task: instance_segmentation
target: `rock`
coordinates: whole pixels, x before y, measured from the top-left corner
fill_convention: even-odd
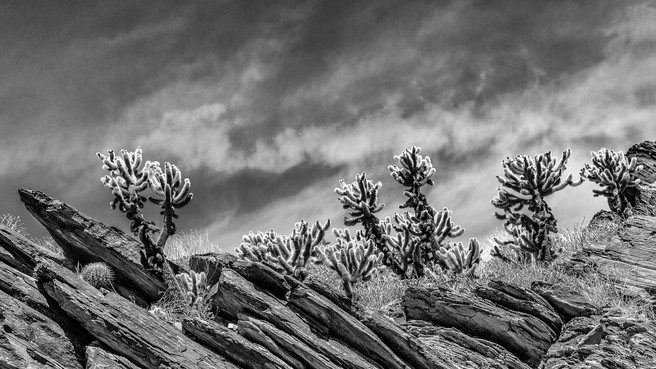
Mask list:
[[[478,286],[474,291],[475,294],[496,304],[508,309],[529,314],[538,318],[548,325],[557,335],[560,331],[564,323],[548,302],[538,294],[530,290],[497,280],[493,280],[488,283],[488,287]]]
[[[141,265],[139,252],[140,248],[139,242],[115,227],[109,227],[79,212],[75,209],[60,201],[51,198],[41,192],[24,189],[20,189],[19,194],[28,211],[43,224],[54,239],[62,249],[69,264],[77,265],[78,261],[82,265],[92,262],[102,261],[108,264],[115,273],[117,288],[127,299],[138,297],[148,303],[157,301],[161,293],[167,289],[164,282],[150,273]]]
[[[579,292],[567,287],[557,284],[541,282],[532,282],[531,289],[547,300],[564,319],[566,322],[576,317],[589,316],[600,313],[599,309],[588,299],[581,295]]]
[[[656,217],[644,216],[634,216],[627,219],[614,237],[610,239],[589,245],[575,256],[580,260],[590,259],[584,263],[594,263],[594,270],[607,277],[632,286],[643,288],[651,293],[656,293],[656,255],[653,251],[653,246],[656,242]]]
[[[48,261],[42,261],[36,267],[37,281],[51,298],[73,319],[79,323],[98,340],[120,355],[145,368],[175,367],[180,368],[207,368],[232,369],[237,367],[223,358],[190,339],[170,325],[158,319],[146,311],[115,293],[106,291],[102,293],[79,278],[69,270]]]
[[[219,314],[237,320],[241,316],[248,316],[263,320],[290,335],[316,352],[323,355],[340,367],[356,369],[373,368],[377,367],[370,363],[358,353],[336,340],[331,339],[326,328],[321,325],[313,324],[312,327],[285,303],[266,293],[255,288],[253,284],[231,269],[224,269],[218,282],[209,293],[212,304]]]
[[[629,159],[635,157],[639,165],[643,165],[643,169],[637,173],[637,177],[645,184],[650,184],[656,182],[656,141],[644,141],[644,142],[636,144],[629,148],[626,155]],[[627,196],[629,202],[634,206],[633,215],[639,215],[656,216],[656,191],[645,189],[629,190]]]
[[[66,261],[63,256],[54,253],[38,246],[21,235],[0,224],[0,260],[11,267],[24,273],[30,274],[36,265],[36,259],[39,257],[52,260],[57,263],[62,264]]]
[[[386,346],[382,343],[372,331],[359,321],[316,292],[303,285],[299,285],[290,293],[289,302],[311,320],[327,327],[332,335],[346,343],[368,357],[373,359],[384,368],[404,368],[405,364]]]
[[[335,288],[334,285],[329,285],[326,281],[319,279],[312,275],[305,279],[303,283],[308,287],[317,292],[345,311],[350,313],[355,316],[356,307],[352,303],[350,299],[346,296],[342,288]]]
[[[97,342],[95,344],[87,346],[86,351],[86,358],[87,360],[86,369],[106,369],[110,368],[115,369],[139,369],[139,367],[124,357],[110,352],[107,347]]]
[[[39,368],[43,367],[64,369],[73,368],[82,368],[82,365],[78,362],[73,344],[59,325],[50,318],[10,296],[4,292],[0,291],[0,368]]]
[[[496,343],[482,339],[473,338],[453,328],[436,327],[430,323],[421,321],[408,321],[404,325],[408,332],[418,337],[420,341],[426,345],[437,355],[450,364],[450,368],[459,369],[474,369],[483,368],[506,369],[529,369],[529,366],[521,362],[518,358]]]
[[[455,328],[464,333],[473,337],[483,338],[497,343],[531,366],[537,365],[544,354],[557,337],[553,330],[541,320],[529,314],[510,310],[494,304],[479,297],[462,295],[443,287],[425,288],[409,287],[403,297],[403,305],[407,319],[412,320],[423,320],[447,328]]]
[[[192,336],[199,342],[219,353],[223,356],[230,359],[241,367],[247,369],[286,369],[292,368],[264,347],[258,344],[251,342],[244,337],[217,323],[202,320],[198,318],[193,319],[187,318],[182,323],[182,327],[184,331]]]
[[[278,298],[285,299],[292,288],[284,277],[284,276],[264,264],[241,259],[232,254],[224,253],[205,253],[207,254],[193,255],[190,259],[189,264],[191,269],[197,272],[205,272],[207,276],[207,285],[211,286],[218,282],[222,270],[226,268],[234,270],[250,282]]]
[[[275,352],[289,364],[293,367],[299,369],[307,368],[326,369],[338,369],[341,367],[334,364],[323,355],[319,354],[306,344],[268,323],[264,321],[250,317],[244,316],[238,321],[239,332],[249,339],[265,345]]]
[[[624,368],[628,369],[651,368],[656,361],[656,326],[653,320],[623,317],[621,310],[614,310],[610,309],[605,311],[602,317],[582,317],[574,318],[563,327],[563,331],[558,341],[550,348],[545,357],[542,369],[557,369],[574,368],[579,369],[595,367],[606,368]]]
[[[406,332],[397,324],[391,319],[372,312],[365,312],[359,319],[370,329],[395,353],[414,368],[419,369],[451,369],[452,365],[432,351],[430,347],[414,336]]]

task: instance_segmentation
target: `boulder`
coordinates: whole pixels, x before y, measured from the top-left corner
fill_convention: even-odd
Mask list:
[[[531,366],[537,365],[552,343],[556,340],[557,336],[553,330],[544,322],[535,316],[498,305],[478,296],[461,294],[444,287],[409,287],[403,297],[403,306],[408,320],[421,320],[430,322],[436,325],[448,328],[455,328],[469,336],[486,339],[497,343]]]
[[[19,194],[28,211],[44,226],[62,249],[68,265],[84,264],[101,261],[107,263],[115,273],[117,289],[123,296],[129,299],[142,300],[147,304],[158,300],[162,292],[166,290],[166,286],[163,281],[150,273],[141,265],[140,256],[140,243],[136,240],[115,227],[110,227],[89,217],[66,204],[50,197],[41,192],[25,189],[20,189]]]
[[[175,367],[180,368],[205,368],[234,369],[239,368],[224,358],[190,339],[164,321],[160,320],[143,309],[115,293],[97,290],[67,269],[48,261],[42,261],[36,267],[37,280],[49,296],[74,320],[78,322],[96,339],[120,355],[145,368]]]
[[[35,244],[19,234],[0,224],[0,261],[15,269],[25,273],[30,274],[36,265],[36,258],[46,258],[60,264],[67,262],[65,258],[61,255],[56,254]]]
[[[583,296],[577,291],[571,288],[558,284],[539,282],[532,282],[531,289],[547,300],[564,319],[566,322],[576,317],[589,316],[600,313],[599,309],[587,298]]]
[[[651,368],[656,361],[656,325],[653,320],[645,318],[626,318],[620,309],[609,309],[604,312],[603,316],[574,318],[563,327],[563,331],[557,342],[547,351],[542,368],[550,369],[618,368],[632,369]]]
[[[110,350],[105,346],[96,341],[94,344],[87,346],[86,351],[86,369],[106,369],[110,368],[119,369],[139,369],[139,367],[124,357],[110,352]]]

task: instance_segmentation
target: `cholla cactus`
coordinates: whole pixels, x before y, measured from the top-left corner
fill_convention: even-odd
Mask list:
[[[330,220],[326,221],[323,225],[317,222],[311,228],[307,222],[303,221],[295,223],[295,228],[290,235],[279,235],[272,231],[266,233],[260,232],[256,234],[250,233],[243,237],[244,242],[236,250],[240,257],[258,262],[262,262],[286,274],[303,281],[307,275],[306,265],[316,256],[316,247],[324,242],[325,232],[330,225]]]
[[[202,301],[205,296],[208,289],[206,276],[205,272],[196,273],[196,272],[192,270],[188,273],[181,273],[176,275],[175,278],[185,299],[189,301],[189,306],[198,306]]]
[[[462,243],[449,244],[447,247],[441,247],[437,252],[440,254],[441,260],[445,260],[447,266],[446,271],[457,274],[462,274],[469,277],[473,277],[476,269],[480,261],[480,245],[476,239],[470,239],[467,249],[464,248]]]
[[[545,201],[546,197],[569,186],[577,186],[582,183],[582,179],[577,182],[573,180],[571,174],[563,181],[562,176],[571,153],[568,148],[563,154],[560,161],[553,157],[550,152],[531,157],[525,156],[508,157],[503,161],[504,177],[496,176],[501,185],[498,189],[498,193],[491,202],[498,209],[503,209],[503,213],[495,212],[495,216],[501,220],[505,220],[504,227],[513,238],[509,241],[498,241],[492,252],[493,256],[508,260],[500,251],[498,246],[506,245],[511,247],[520,256],[519,261],[527,261],[531,260],[545,262],[550,261],[557,257],[557,253],[551,246],[548,236],[550,232],[557,232],[557,223],[549,206]],[[520,212],[525,208],[530,212],[530,216]]]
[[[352,300],[353,294],[353,285],[361,281],[366,281],[370,279],[376,269],[380,254],[376,254],[376,249],[373,242],[365,237],[359,230],[354,238],[352,238],[348,229],[341,230],[337,229],[332,231],[337,238],[336,244],[319,249],[319,259],[318,263],[324,263],[331,269],[337,272],[342,280],[344,290],[348,298]]]
[[[176,166],[167,162],[162,170],[159,163],[147,161],[142,165],[142,152],[139,146],[133,153],[121,149],[121,156],[116,156],[113,150],[109,150],[107,156],[97,153],[103,164],[103,169],[110,173],[102,177],[101,182],[107,187],[111,189],[115,197],[110,205],[112,209],[117,208],[124,213],[131,222],[130,227],[132,232],[139,237],[144,246],[141,252],[142,265],[161,276],[165,262],[165,257],[163,250],[169,236],[175,234],[176,228],[173,220],[178,217],[175,210],[184,206],[193,198],[193,194],[189,192],[191,186],[189,179],[182,180],[181,172]],[[145,220],[141,212],[147,199],[151,202],[160,206],[164,224],[161,229],[155,226],[154,222]],[[149,189],[153,195],[147,197],[141,193]],[[153,238],[156,233],[160,235]]]
[[[592,165],[586,163],[584,167],[581,171],[581,176],[599,185],[604,188],[600,190],[593,190],[594,196],[606,196],[610,210],[621,216],[626,217],[631,214],[632,207],[626,196],[626,189],[640,187],[642,181],[637,177],[636,172],[641,170],[642,166],[637,164],[637,159],[634,157],[629,160],[622,151],[616,152],[607,148],[603,148],[596,152],[592,152]]]
[[[404,193],[407,198],[406,202],[399,207],[401,208],[413,208],[418,213],[427,205],[425,196],[421,192],[421,187],[427,184],[432,186],[434,183],[431,178],[437,172],[431,162],[430,157],[418,155],[422,148],[413,145],[411,149],[407,149],[400,155],[394,156],[395,160],[399,161],[401,167],[394,165],[387,166],[391,176],[399,183],[408,189]]]
[[[80,273],[80,277],[85,281],[90,284],[94,287],[98,289],[103,288],[109,289],[113,288],[114,278],[114,274],[110,266],[103,262],[93,262],[85,265]]]

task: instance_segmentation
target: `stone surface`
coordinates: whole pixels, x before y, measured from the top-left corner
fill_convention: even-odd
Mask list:
[[[237,367],[222,357],[190,339],[170,325],[158,319],[146,311],[115,293],[111,292],[103,293],[92,287],[67,269],[47,261],[38,263],[36,271],[38,281],[49,296],[73,319],[81,324],[91,335],[121,356],[128,358],[136,364],[145,368],[173,367],[178,368],[205,368],[232,369]]]
[[[547,300],[552,307],[563,317],[566,322],[576,317],[589,316],[599,313],[599,309],[588,299],[575,290],[558,284],[539,282],[532,282],[531,289]]]
[[[533,366],[537,365],[544,354],[557,337],[553,330],[545,323],[537,317],[524,313],[504,308],[477,296],[469,296],[455,293],[449,289],[442,287],[429,288],[409,287],[403,297],[403,306],[408,320],[422,320],[447,328],[455,328],[469,336],[486,339],[498,343],[526,363]]]
[[[476,369],[483,368],[506,369],[529,369],[530,367],[522,362],[518,358],[496,343],[482,339],[474,338],[467,335],[454,328],[448,328],[438,327],[423,321],[409,321],[404,324],[405,330],[414,335],[444,360],[448,362],[450,368],[459,369]]]
[[[110,352],[108,348],[97,342],[95,344],[87,346],[86,351],[86,369],[139,369],[139,367],[124,357]]]
[[[36,265],[36,260],[38,257],[50,259],[57,263],[62,264],[66,262],[65,258],[50,251],[38,246],[21,235],[0,224],[0,261],[24,273],[31,273]]]
[[[203,320],[197,318],[195,319],[185,319],[182,323],[183,331],[192,336],[199,342],[225,357],[230,359],[241,367],[247,369],[289,369],[291,367],[264,347],[248,340],[244,337],[233,331],[217,323]]]
[[[0,367],[17,368],[43,368],[41,367],[67,369],[83,368],[76,356],[73,344],[59,325],[50,318],[10,296],[4,292],[0,291]]]
[[[28,211],[44,226],[62,249],[69,265],[86,264],[92,262],[103,261],[111,267],[115,274],[116,284],[122,286],[116,289],[122,291],[125,297],[130,298],[138,297],[148,303],[156,301],[166,288],[164,282],[144,269],[140,262],[140,246],[139,242],[115,227],[109,227],[81,213],[63,202],[54,199],[38,191],[20,189],[19,194]],[[126,291],[135,291],[133,295]]]
[[[559,339],[549,350],[546,354],[542,369],[563,369],[572,368],[576,369],[593,368],[623,368],[627,369],[652,368],[656,362],[656,326],[653,320],[623,317],[623,313],[618,310],[606,310],[602,317],[583,317],[575,318],[565,325]]]

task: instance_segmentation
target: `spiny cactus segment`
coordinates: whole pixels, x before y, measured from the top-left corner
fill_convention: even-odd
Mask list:
[[[559,161],[549,152],[535,156],[528,156],[518,155],[513,158],[507,157],[502,163],[504,172],[503,177],[496,176],[501,186],[497,188],[498,194],[492,199],[492,205],[504,212],[494,212],[497,218],[504,221],[504,228],[514,239],[507,241],[495,240],[497,244],[492,251],[492,255],[508,261],[512,261],[499,250],[499,246],[509,246],[518,254],[518,260],[523,262],[532,261],[548,262],[557,257],[558,252],[552,248],[548,237],[551,232],[557,232],[557,223],[549,206],[545,201],[546,197],[569,186],[578,186],[584,180],[574,181],[571,173],[564,181],[562,177],[571,153],[567,148]],[[525,207],[531,216],[521,212]]]
[[[110,266],[103,262],[94,262],[88,264],[84,266],[80,273],[80,277],[85,281],[94,287],[98,289],[103,288],[109,289],[113,288],[114,278],[114,274]]]
[[[476,239],[470,239],[469,243],[467,248],[464,248],[463,244],[459,242],[447,245],[447,247],[442,246],[438,251],[440,258],[446,262],[447,266],[446,270],[451,273],[460,274],[467,276],[472,277],[480,261],[480,245]]]
[[[353,285],[361,281],[368,281],[372,276],[380,259],[373,242],[365,237],[361,231],[356,232],[355,237],[352,237],[348,229],[334,229],[333,232],[337,239],[335,244],[321,248],[319,248],[319,257],[318,264],[325,264],[331,269],[337,272],[342,281],[344,290],[348,298],[352,300],[353,294]]]
[[[412,208],[421,212],[427,204],[425,195],[421,193],[421,187],[425,185],[433,185],[434,183],[431,177],[437,172],[432,164],[430,157],[419,155],[421,148],[413,145],[411,149],[407,149],[401,154],[393,157],[398,161],[401,166],[393,165],[388,166],[391,175],[398,183],[407,188],[404,194],[407,198],[406,202],[399,207],[401,208]]]
[[[114,150],[108,150],[108,155],[96,154],[103,162],[102,168],[110,173],[101,178],[101,182],[110,189],[115,197],[110,204],[112,209],[118,208],[130,221],[130,230],[139,237],[145,249],[141,250],[142,265],[161,276],[165,263],[165,256],[163,250],[169,236],[175,234],[176,230],[174,219],[178,218],[175,210],[184,206],[193,198],[193,194],[189,192],[191,184],[188,178],[183,180],[180,170],[173,164],[166,162],[163,169],[158,162],[147,161],[142,165],[142,149],[138,147],[133,153],[123,149],[120,156],[115,155]],[[161,207],[160,213],[163,217],[163,225],[161,229],[156,226],[154,222],[145,220],[141,211],[147,200]],[[150,188],[151,195],[147,197],[142,193]]]
[[[611,211],[623,217],[628,217],[632,211],[632,206],[625,195],[628,188],[638,188],[641,184],[641,180],[637,177],[636,173],[642,169],[642,166],[637,164],[637,159],[634,157],[629,160],[622,151],[616,152],[607,148],[603,148],[596,152],[592,151],[592,165],[586,163],[581,171],[581,176],[601,186],[601,190],[593,189],[594,196],[605,196]]]
[[[311,227],[307,221],[302,221],[295,223],[295,228],[290,235],[279,235],[272,231],[268,232],[249,233],[243,237],[244,241],[236,250],[240,257],[253,261],[262,262],[286,274],[303,281],[307,275],[307,265],[317,254],[316,247],[324,242],[325,231],[330,227],[330,220],[326,221],[323,225],[317,222]]]
[[[205,272],[196,273],[196,272],[192,270],[188,273],[181,273],[176,275],[175,278],[184,296],[189,302],[189,306],[197,306],[204,298],[208,289],[206,276]]]

